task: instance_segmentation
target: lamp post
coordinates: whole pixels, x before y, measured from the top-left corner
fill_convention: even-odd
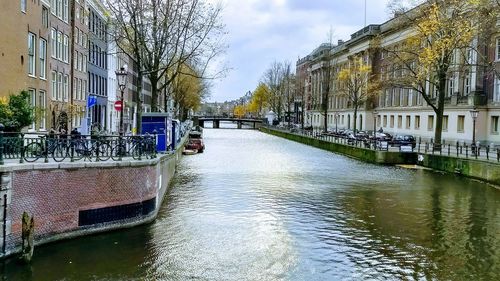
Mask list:
[[[476,122],[478,115],[479,111],[475,108],[474,109],[470,111],[472,119],[473,119],[473,131],[472,142],[473,152],[475,155],[475,147],[476,137],[475,133],[476,129]]]
[[[372,112],[373,116],[373,125],[374,123],[373,136],[375,140],[376,138],[376,122],[378,113],[379,112],[375,110]]]
[[[338,130],[337,126],[338,122],[338,118],[340,115],[340,113],[339,112],[335,112],[335,133],[337,134],[338,131],[337,128]]]
[[[127,69],[127,65],[122,66],[119,71],[118,69],[115,73],[116,74],[121,95],[120,97],[121,105],[120,115],[119,128],[119,132],[120,136],[123,136],[124,132],[123,127],[123,121],[124,101],[124,91],[126,87],[127,79],[127,73],[128,75]]]

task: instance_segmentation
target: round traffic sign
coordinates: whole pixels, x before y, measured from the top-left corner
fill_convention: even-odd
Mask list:
[[[115,110],[120,111],[122,110],[122,102],[120,101],[115,101],[114,105],[115,109]]]

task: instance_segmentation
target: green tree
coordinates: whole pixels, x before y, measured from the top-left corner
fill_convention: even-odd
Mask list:
[[[19,132],[22,128],[27,126],[31,124],[34,120],[33,111],[33,107],[31,106],[29,93],[27,91],[23,91],[18,95],[10,95],[8,101],[5,99],[0,100],[0,122],[6,127],[6,131]]]

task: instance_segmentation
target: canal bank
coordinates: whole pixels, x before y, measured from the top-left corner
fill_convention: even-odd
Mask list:
[[[122,161],[15,164],[0,166],[2,207],[0,217],[5,217],[1,224],[0,240],[2,244],[0,259],[21,252],[22,223],[21,218],[24,212],[34,217],[34,241],[36,246],[60,240],[140,225],[153,221],[156,217],[170,183],[176,171],[176,166],[182,155],[182,149],[177,149],[174,153],[159,155],[155,159],[141,160],[126,159]],[[186,142],[185,137],[180,144]]]
[[[332,152],[337,153],[363,161],[370,163],[387,165],[406,164],[415,164],[417,161],[417,154],[413,152],[407,153],[403,153],[388,151],[383,151],[363,148],[331,142],[324,140],[277,130],[270,129],[270,128],[263,127],[259,129],[263,132],[297,142],[315,147]]]
[[[304,144],[357,159],[365,162],[385,165],[412,164],[416,164],[428,168],[440,171],[452,173],[484,181],[500,187],[500,164],[492,162],[470,159],[459,158],[455,157],[435,154],[421,154],[414,152],[410,153],[406,152],[382,151],[357,147],[340,143],[336,143],[320,139],[278,130],[263,127],[259,129],[265,133],[273,135]]]

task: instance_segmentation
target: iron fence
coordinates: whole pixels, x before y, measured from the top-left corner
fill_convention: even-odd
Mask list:
[[[371,135],[367,138],[361,139],[351,137],[331,132],[326,133],[321,131],[307,130],[295,128],[292,129],[269,126],[269,128],[276,130],[330,142],[362,148],[375,150],[401,152],[415,152],[421,154],[425,154],[440,155],[468,159],[475,159],[479,160],[500,162],[500,148],[494,145],[473,144],[464,142],[448,142],[444,141],[440,144],[431,141],[426,142],[419,138],[414,142],[401,142],[390,140],[386,140],[374,139]]]
[[[57,162],[68,161],[105,161],[109,160],[120,161],[126,158],[131,158],[137,160],[156,158],[157,154],[156,148],[157,138],[156,134],[148,134],[136,136],[121,136],[111,135],[49,134],[27,133],[5,133],[0,131],[0,164],[5,159],[18,159],[20,163],[27,162],[46,162],[53,161]]]

